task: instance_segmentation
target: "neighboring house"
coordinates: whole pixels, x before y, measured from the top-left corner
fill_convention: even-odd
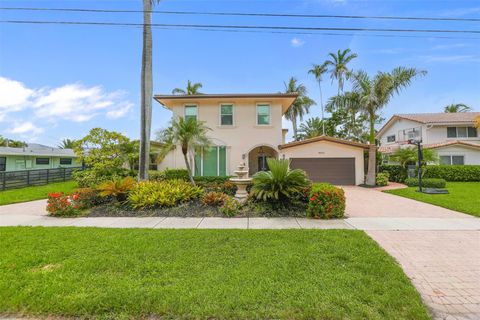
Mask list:
[[[480,112],[466,112],[464,113],[433,113],[401,114],[395,115],[377,132],[377,138],[380,143],[379,151],[383,154],[385,163],[391,163],[389,156],[400,148],[409,147],[405,144],[408,139],[417,137],[422,139],[423,147],[429,149],[434,149],[439,156],[440,164],[451,165],[480,165],[480,138],[478,130],[474,127],[475,118],[480,116]]]
[[[193,118],[203,122],[211,129],[209,136],[213,142],[213,147],[197,152],[191,160],[194,164],[194,174],[198,176],[222,176],[233,175],[239,164],[244,163],[248,167],[249,175],[268,169],[266,160],[270,158],[291,159],[291,168],[300,168],[305,169],[313,181],[323,181],[338,184],[362,184],[364,179],[364,150],[369,146],[327,137],[318,137],[300,142],[286,143],[285,138],[287,130],[282,128],[282,117],[297,97],[296,93],[275,93],[273,94],[212,94],[190,95],[155,95],[154,99],[173,112],[173,116],[178,117]],[[186,168],[180,148],[176,148],[166,156],[159,165],[159,170],[167,168]]]
[[[0,172],[7,172],[25,170],[45,169],[71,167],[78,167],[82,164],[78,162],[72,149],[63,149],[55,148],[38,144],[28,144],[27,146],[22,148],[0,147]]]

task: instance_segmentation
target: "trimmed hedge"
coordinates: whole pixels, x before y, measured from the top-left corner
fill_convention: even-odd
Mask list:
[[[471,182],[480,181],[480,165],[430,165],[432,166],[427,166],[423,176],[426,178],[436,178],[443,179],[447,181],[464,182]]]
[[[431,188],[445,188],[447,182],[443,179],[429,178],[423,178],[422,181],[422,187]],[[410,187],[418,187],[420,181],[416,178],[408,178],[405,180],[405,184]]]
[[[403,167],[400,165],[383,165],[379,166],[379,173],[388,173],[389,177],[389,181],[403,183],[408,176],[407,173],[407,169]]]
[[[339,218],[343,218],[345,211],[346,201],[343,189],[339,188],[327,183],[314,183],[312,186],[309,196],[309,201],[307,209],[307,217],[324,219]]]

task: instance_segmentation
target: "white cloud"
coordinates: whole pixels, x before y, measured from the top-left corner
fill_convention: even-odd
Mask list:
[[[106,113],[107,118],[114,119],[120,118],[127,114],[133,106],[133,104],[131,103],[127,103],[122,106],[118,106],[117,108],[112,109]]]
[[[293,38],[292,38],[290,42],[293,47],[300,47],[304,45],[305,43],[306,42],[296,37],[295,37]]]
[[[45,130],[36,126],[31,122],[27,121],[27,122],[18,123],[11,128],[10,132],[14,134],[18,134],[22,135],[29,134],[36,135],[41,133]]]
[[[12,80],[2,77],[0,77],[0,119],[4,118],[5,114],[8,112],[12,112],[21,110],[26,107],[30,98],[34,95],[34,91],[25,87],[25,85],[20,82]]]

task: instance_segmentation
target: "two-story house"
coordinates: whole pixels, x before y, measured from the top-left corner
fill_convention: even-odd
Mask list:
[[[400,114],[392,116],[386,124],[378,131],[377,135],[380,145],[379,150],[384,156],[384,163],[391,163],[388,156],[400,148],[409,147],[406,143],[409,139],[418,138],[422,140],[424,148],[433,149],[437,152],[441,164],[450,165],[480,165],[480,138],[478,130],[474,127],[475,120],[480,114],[480,112],[467,112],[463,113],[429,113],[407,114]]]
[[[275,93],[271,94],[210,94],[188,95],[155,95],[154,99],[173,113],[173,117],[193,118],[204,122],[211,130],[208,135],[213,143],[212,147],[197,152],[191,156],[195,176],[220,176],[233,175],[239,164],[245,163],[251,176],[259,171],[268,169],[266,160],[270,158],[291,159],[291,168],[303,168],[313,181],[322,181],[340,184],[361,184],[364,180],[364,150],[369,147],[363,144],[326,137],[319,137],[299,142],[286,143],[285,139],[287,130],[282,128],[282,117],[297,97],[296,93]],[[159,165],[159,171],[168,168],[186,168],[181,150],[177,148],[167,155]]]

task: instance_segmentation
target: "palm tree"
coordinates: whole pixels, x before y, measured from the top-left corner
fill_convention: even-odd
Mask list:
[[[351,61],[359,56],[353,52],[352,54],[350,49],[346,49],[342,51],[338,50],[336,54],[334,53],[329,53],[330,60],[325,61],[325,66],[330,67],[330,71],[332,82],[335,78],[338,82],[338,94],[343,91],[344,81],[349,78],[351,73],[347,65]]]
[[[409,163],[414,163],[415,165],[418,161],[418,150],[414,147],[407,147],[405,148],[401,148],[396,151],[390,156],[390,160],[399,163],[401,166],[406,168]],[[423,149],[423,160],[424,164],[431,163],[438,163],[438,155],[434,150],[430,149]]]
[[[444,108],[444,112],[447,113],[455,113],[468,112],[472,110],[470,107],[462,103],[456,103],[458,104],[453,103],[448,105]]]
[[[291,77],[288,82],[289,83],[284,83],[286,93],[296,93],[299,95],[297,97],[285,114],[285,117],[292,122],[294,140],[298,140],[297,135],[297,122],[298,118],[302,121],[304,116],[308,113],[311,106],[315,104],[315,102],[307,96],[307,91],[306,87],[302,84],[297,82],[297,78]]]
[[[163,145],[160,151],[158,160],[163,159],[167,153],[174,149],[176,146],[180,146],[181,148],[190,181],[194,187],[195,185],[191,168],[191,164],[189,160],[189,155],[193,155],[198,148],[207,148],[211,146],[212,142],[207,136],[207,131],[212,130],[205,126],[203,122],[191,118],[186,120],[182,117],[177,117],[179,118],[173,119],[170,127],[158,133],[158,139]]]
[[[68,139],[63,139],[61,143],[58,146],[58,148],[63,149],[73,149],[75,146],[75,140],[70,139],[66,138]]]
[[[323,74],[327,72],[328,71],[326,62],[320,65],[314,64],[313,64],[311,69],[307,72],[310,74],[313,74],[317,81],[319,86],[320,98],[321,109],[322,129],[322,134],[325,135],[324,111],[323,98],[321,83]]]
[[[160,3],[160,0],[143,0],[143,40],[142,55],[141,78],[141,110],[140,141],[139,164],[139,169],[138,180],[144,180],[148,179],[148,174],[149,164],[151,124],[152,114],[152,100],[153,90],[152,67],[152,41],[151,14],[153,3]]]
[[[303,140],[313,138],[318,136],[325,135],[324,132],[325,129],[328,136],[335,136],[335,132],[334,127],[329,120],[323,120],[318,117],[307,119],[305,123],[300,124],[297,135],[299,140]]]
[[[401,90],[409,86],[414,78],[418,76],[425,75],[427,71],[421,71],[414,68],[397,67],[390,72],[379,72],[371,79],[366,72],[360,71],[353,75],[352,79],[353,87],[353,92],[359,95],[362,110],[367,117],[369,124],[369,142],[370,146],[369,151],[368,171],[366,181],[366,185],[375,186],[376,156],[375,124],[383,107],[385,107],[393,96],[400,93]]]
[[[201,83],[193,83],[189,80],[188,79],[186,89],[176,88],[172,90],[172,94],[188,95],[192,95],[201,94],[198,90],[203,87]]]

